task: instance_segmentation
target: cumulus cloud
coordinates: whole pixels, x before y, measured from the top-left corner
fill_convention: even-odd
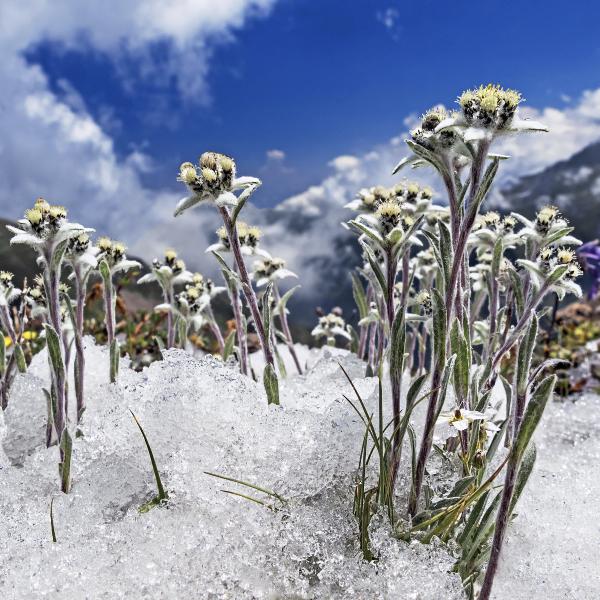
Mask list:
[[[401,27],[399,22],[400,18],[400,11],[394,7],[387,7],[386,9],[377,11],[376,14],[376,18],[386,29],[390,34],[393,40],[397,41],[400,39]]]
[[[151,159],[139,148],[124,157],[117,157],[111,135],[87,111],[85,101],[67,80],[59,81],[60,98],[51,91],[47,77],[38,65],[28,63],[23,54],[30,48],[44,41],[50,41],[66,48],[88,50],[103,54],[118,66],[122,63],[137,65],[136,77],[173,77],[182,94],[196,98],[207,98],[205,79],[213,46],[231,39],[235,30],[243,26],[248,18],[266,13],[275,0],[221,0],[217,3],[206,0],[113,0],[83,3],[76,0],[29,0],[25,5],[19,0],[3,0],[0,4],[0,79],[3,91],[0,109],[0,124],[3,134],[0,144],[0,205],[3,215],[17,217],[38,195],[46,195],[50,201],[67,205],[73,218],[117,236],[132,237],[132,223],[150,227],[163,217],[161,206],[172,206],[177,199],[172,193],[151,191],[143,185],[140,175],[148,170]],[[160,44],[167,56],[158,66],[149,59],[155,44]],[[108,108],[103,123],[119,126]]]
[[[267,159],[273,161],[283,161],[286,157],[286,156],[285,152],[279,149],[271,149],[266,152]]]

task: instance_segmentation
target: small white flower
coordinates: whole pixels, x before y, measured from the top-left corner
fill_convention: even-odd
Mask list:
[[[332,312],[319,318],[318,325],[312,330],[311,335],[318,339],[325,337],[328,345],[335,345],[335,337],[339,336],[348,340],[352,339],[350,333],[347,331],[345,322],[340,313],[342,311],[332,311]]]
[[[297,277],[297,275],[291,271],[285,268],[285,261],[280,258],[273,258],[269,257],[259,261],[255,261],[253,265],[253,272],[252,277],[256,282],[257,287],[262,287],[270,282],[290,277]]]
[[[178,180],[185,184],[191,194],[178,203],[175,210],[175,217],[189,208],[201,202],[206,201],[214,202],[218,207],[234,206],[254,192],[262,184],[259,179],[252,177],[236,177],[236,167],[233,159],[225,155],[213,152],[206,152],[200,157],[198,169],[188,162],[181,164]],[[242,192],[236,196],[237,191]]]
[[[435,425],[444,424],[450,425],[459,431],[466,430],[473,421],[485,419],[485,415],[480,412],[456,408],[455,410],[441,413]]]

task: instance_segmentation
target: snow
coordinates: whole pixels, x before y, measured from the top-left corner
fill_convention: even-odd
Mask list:
[[[180,351],[169,351],[165,359],[138,373],[128,369],[124,360],[118,384],[108,385],[108,358],[104,349],[86,340],[86,380],[88,405],[83,424],[84,437],[75,440],[72,493],[66,496],[57,491],[57,448],[44,449],[45,405],[41,388],[49,380],[45,353],[37,355],[28,373],[17,377],[8,409],[0,418],[0,587],[4,598],[170,598],[253,599],[408,598],[414,600],[456,600],[465,598],[458,577],[449,572],[454,560],[441,545],[409,544],[391,537],[385,519],[374,518],[371,536],[379,562],[363,562],[357,543],[357,527],[352,514],[352,490],[363,426],[341,395],[352,393],[337,363],[342,362],[370,408],[376,406],[376,380],[364,377],[364,365],[343,351],[298,349],[311,368],[304,377],[293,376],[281,383],[281,407],[268,406],[261,386],[212,357],[195,358]],[[596,476],[600,457],[600,397],[590,395],[567,402],[550,404],[537,435],[538,462],[509,531],[495,587],[494,599],[524,600],[536,597],[585,600],[599,597],[600,479]],[[168,504],[140,515],[137,508],[156,493],[149,461],[141,436],[128,410],[136,413],[151,443],[169,498]],[[278,492],[289,502],[278,512],[220,491],[226,489],[270,500],[256,491],[205,475],[205,470],[241,479]],[[53,497],[57,544],[51,542],[49,508]],[[400,493],[408,475],[402,471],[399,482]]]
[[[596,600],[600,594],[600,520],[600,478],[597,473],[600,462],[600,396],[591,393],[565,402],[555,402],[549,405],[535,436],[538,451],[536,467],[517,507],[518,514],[509,531],[496,581],[495,599],[527,600],[534,598],[546,598],[559,600]]]
[[[352,513],[352,487],[363,427],[340,394],[351,392],[333,355],[321,358],[306,377],[282,382],[282,407],[268,406],[262,387],[212,357],[196,359],[180,351],[167,352],[166,359],[137,374],[122,365],[119,383],[109,386],[106,351],[87,340],[87,408],[83,429],[85,436],[75,440],[72,493],[66,496],[57,490],[57,450],[43,448],[45,408],[41,387],[47,379],[46,355],[37,355],[27,375],[19,376],[0,430],[4,437],[0,459],[0,540],[0,586],[6,598],[147,598],[186,597],[250,599],[301,598],[409,598],[415,600],[457,600],[464,597],[459,579],[449,571],[453,561],[442,546],[404,543],[390,537],[387,526],[373,527],[373,544],[381,559],[376,563],[363,562],[357,543],[357,528]],[[203,474],[212,471],[248,481],[280,493],[289,503],[278,512],[219,491],[226,488],[265,499],[265,495]],[[169,496],[168,505],[140,515],[138,507],[153,496],[154,484],[146,449],[128,409],[134,410],[148,436]],[[340,358],[365,398],[372,395],[376,380],[363,378],[364,366],[350,355]],[[57,544],[51,542],[49,508],[53,497]]]

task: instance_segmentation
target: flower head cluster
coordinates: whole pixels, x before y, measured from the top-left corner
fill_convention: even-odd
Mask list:
[[[421,122],[419,126],[411,131],[411,140],[416,144],[428,150],[444,153],[450,150],[455,146],[459,139],[455,132],[451,129],[447,129],[437,130],[441,123],[445,122],[450,118],[454,118],[457,114],[449,113],[443,106],[437,106],[427,111],[421,118]]]
[[[26,286],[23,291],[23,297],[25,302],[32,309],[32,316],[36,317],[44,314],[46,309],[47,302],[46,297],[43,276],[39,274],[34,277],[32,286]]]
[[[126,253],[127,247],[121,242],[112,240],[107,237],[100,237],[97,241],[96,245],[99,252],[98,260],[104,260],[109,266],[111,273],[124,272],[134,268],[140,268],[141,266],[139,262],[127,259]]]
[[[375,212],[380,204],[389,200],[392,196],[392,190],[382,186],[376,186],[369,188],[364,188],[359,191],[356,198],[349,203],[345,205],[345,208],[361,212]]]
[[[519,221],[512,215],[508,215],[501,217],[499,213],[495,211],[491,211],[479,216],[474,225],[473,230],[469,238],[469,245],[477,247],[479,250],[488,249],[493,249],[498,239],[502,239],[504,248],[512,248],[522,243],[523,239],[520,234],[515,233],[515,227]]]
[[[502,129],[510,125],[522,100],[522,96],[518,91],[502,88],[498,85],[489,84],[476,89],[464,91],[458,99],[462,114],[468,124],[498,129]]]
[[[236,223],[237,232],[242,254],[247,255],[253,255],[262,256],[266,258],[270,258],[270,254],[266,251],[259,247],[259,245],[262,235],[262,231],[257,226],[251,226],[244,222],[238,220]],[[218,242],[208,247],[206,252],[231,252],[230,243],[226,228],[222,225],[216,232],[218,238]]]
[[[523,98],[518,91],[503,88],[495,84],[489,84],[475,89],[465,91],[459,96],[458,101],[460,111],[443,120],[436,128],[437,133],[451,128],[458,133],[466,143],[485,139],[490,140],[497,135],[521,131],[548,131],[545,126],[535,121],[523,120],[518,117],[518,108]]]
[[[12,272],[2,270],[0,273],[0,306],[6,306],[11,304],[17,300],[21,294],[21,290],[15,287],[14,288],[13,280],[14,276]]]
[[[25,212],[25,217],[34,233],[42,237],[52,234],[57,232],[67,216],[66,210],[63,206],[51,205],[42,198],[38,198],[33,207]]]
[[[414,299],[415,304],[420,310],[423,315],[428,316],[432,314],[433,307],[431,295],[429,291],[425,290],[420,290],[417,294]]]
[[[167,249],[164,254],[164,259],[162,260],[155,258],[152,263],[152,273],[147,274],[138,280],[138,284],[154,281],[158,281],[163,288],[175,285],[189,282],[192,278],[192,273],[187,270],[185,262],[179,258],[177,252],[172,249]]]
[[[38,198],[33,207],[25,211],[25,218],[19,220],[17,228],[8,224],[7,229],[15,234],[11,239],[11,244],[21,243],[33,247],[38,253],[42,262],[46,263],[58,248],[61,253],[61,260],[65,250],[63,242],[93,230],[84,228],[81,224],[72,223],[67,220],[67,213],[64,207],[51,205],[42,198]]]
[[[581,241],[570,235],[572,228],[568,227],[568,222],[561,214],[558,208],[549,205],[543,207],[537,212],[534,220],[530,220],[517,213],[511,213],[511,215],[525,226],[518,233],[520,237],[527,239],[534,243],[540,248],[550,244],[555,244],[560,241],[561,245],[580,245]]]
[[[351,339],[351,335],[347,331],[345,322],[342,316],[342,311],[338,308],[334,308],[329,314],[319,317],[318,325],[313,329],[311,333],[317,340],[324,337],[326,340],[328,345],[335,345],[335,337],[339,336],[349,340]]]
[[[516,261],[519,265],[529,271],[534,285],[538,289],[549,282],[549,290],[555,292],[561,300],[566,293],[571,293],[578,297],[582,295],[581,287],[574,281],[584,273],[577,259],[577,254],[573,249],[566,247],[556,247],[549,245],[539,250],[536,262],[524,259]]]
[[[392,247],[408,239],[414,244],[423,245],[413,233],[417,223],[417,217],[414,213],[414,207],[407,208],[408,203],[404,201],[404,192],[397,196],[388,190],[388,198],[379,202],[375,211],[370,213],[361,213],[353,220],[349,222],[350,226],[362,233],[361,240],[366,241],[368,238],[370,246],[373,241],[381,249]]]
[[[289,277],[297,277],[297,275],[285,267],[285,262],[282,258],[268,257],[261,260],[255,261],[253,265],[253,279],[255,280],[258,287],[265,285],[270,282]]]
[[[14,274],[8,271],[2,270],[0,273],[0,288],[5,293],[13,288],[13,284]]]
[[[177,205],[175,215],[179,215],[188,208],[204,200],[214,201],[217,206],[235,206],[241,198],[232,193],[237,190],[241,190],[248,195],[254,191],[261,183],[259,179],[251,177],[236,177],[236,165],[234,159],[226,155],[215,152],[205,152],[200,157],[197,166],[190,162],[184,162],[180,167],[178,180],[185,184],[191,194]]]

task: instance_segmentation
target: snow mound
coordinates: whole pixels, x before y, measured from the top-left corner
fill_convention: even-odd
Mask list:
[[[509,528],[497,576],[494,595],[495,599],[529,600],[533,598],[548,598],[554,600],[594,600],[600,597],[600,523],[598,516],[600,509],[600,395],[587,394],[572,401],[550,403],[535,436],[538,451],[536,465],[526,489],[517,507],[518,516]]]
[[[373,542],[381,560],[375,563],[363,562],[357,543],[357,527],[352,514],[352,490],[363,426],[341,395],[351,391],[336,361],[341,360],[361,393],[374,406],[375,380],[364,378],[364,365],[351,356],[322,356],[306,375],[281,382],[282,407],[268,407],[262,387],[211,357],[196,359],[178,350],[166,353],[165,359],[137,374],[123,366],[118,384],[108,385],[108,358],[104,349],[86,340],[86,383],[88,408],[84,417],[83,434],[74,444],[72,494],[62,496],[57,487],[57,449],[44,449],[45,403],[41,387],[49,380],[45,354],[37,355],[29,372],[17,378],[8,410],[0,419],[0,540],[0,586],[6,598],[170,598],[253,599],[406,598],[414,600],[452,600],[464,597],[459,577],[449,572],[453,561],[442,547],[392,540],[385,525],[373,530]],[[154,483],[146,448],[128,409],[136,413],[150,441],[169,496],[169,503],[141,515],[137,508],[155,494]],[[206,475],[205,470],[227,475],[276,491],[289,502],[278,512],[221,491],[226,489],[270,500],[256,491]],[[51,542],[49,506],[53,497],[57,543]]]

